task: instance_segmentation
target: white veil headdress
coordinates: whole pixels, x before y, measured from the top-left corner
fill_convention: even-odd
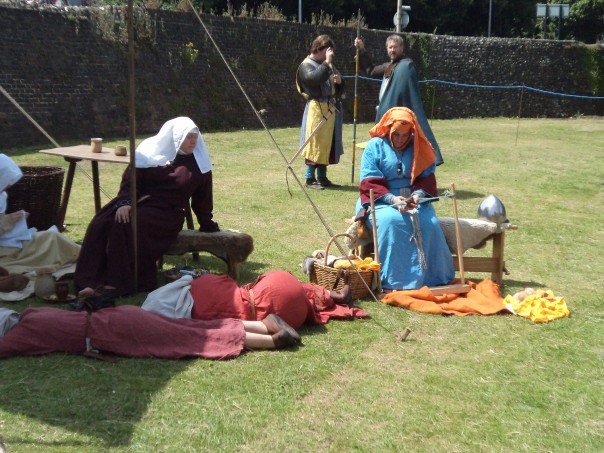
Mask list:
[[[19,167],[11,158],[4,154],[0,154],[0,213],[5,213],[7,208],[7,196],[6,189],[20,180],[23,175],[21,170]]]
[[[135,156],[137,168],[145,168],[163,166],[174,160],[181,145],[188,133],[194,129],[197,130],[198,138],[196,146],[193,153],[199,168],[202,173],[207,173],[213,168],[205,143],[199,130],[193,121],[187,117],[179,117],[168,121],[163,125],[158,134],[142,141],[136,149]]]

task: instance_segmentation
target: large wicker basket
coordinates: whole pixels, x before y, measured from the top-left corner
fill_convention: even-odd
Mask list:
[[[310,275],[310,282],[324,287],[330,291],[341,289],[345,284],[349,284],[351,289],[353,299],[365,298],[371,294],[372,283],[374,275],[374,271],[362,271],[337,269],[326,264],[330,246],[338,236],[347,236],[351,239],[354,239],[346,233],[341,233],[333,236],[328,243],[325,252],[325,260],[323,265],[315,261],[312,267]]]
[[[38,166],[22,166],[23,177],[17,183],[7,190],[8,198],[7,212],[14,212],[22,209],[30,214],[27,220],[28,226],[37,228],[39,230],[45,230],[56,224],[61,202],[61,192],[65,170],[60,167]]]

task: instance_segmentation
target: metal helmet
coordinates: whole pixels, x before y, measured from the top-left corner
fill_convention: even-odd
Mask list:
[[[493,222],[499,225],[500,224],[508,222],[506,211],[505,207],[499,198],[492,194],[484,199],[480,204],[477,211],[477,217],[482,220],[485,220]]]

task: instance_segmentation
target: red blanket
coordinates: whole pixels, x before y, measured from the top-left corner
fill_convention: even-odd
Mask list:
[[[416,290],[397,291],[387,294],[380,299],[382,303],[401,307],[420,312],[435,314],[448,314],[462,316],[471,314],[490,315],[505,312],[509,313],[502,302],[499,286],[490,279],[486,279],[478,283],[467,281],[465,282],[471,286],[471,290],[466,294],[450,294],[435,296],[426,286]],[[453,284],[460,282],[456,280]]]

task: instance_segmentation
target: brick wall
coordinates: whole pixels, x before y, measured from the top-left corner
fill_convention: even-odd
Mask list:
[[[0,35],[1,87],[58,142],[86,141],[93,136],[113,137],[128,135],[128,51],[125,12],[119,9],[77,8],[58,9],[37,5],[16,7],[3,3],[0,7]],[[136,115],[138,135],[155,133],[168,118],[184,115],[193,118],[204,131],[262,127],[260,122],[195,15],[168,11],[137,11],[135,21],[136,51]],[[204,15],[202,19],[256,110],[266,110],[262,117],[269,128],[299,125],[304,102],[295,90],[295,73],[313,38],[320,33],[330,33],[336,44],[336,65],[345,76],[354,76],[354,29],[324,28],[303,24]],[[554,92],[593,95],[593,76],[585,66],[585,48],[572,42],[512,39],[409,35],[409,54],[417,64],[420,79],[434,79],[478,85],[524,85]],[[562,117],[577,114],[604,115],[604,102],[547,95],[526,90],[465,88],[436,83],[422,86],[426,113],[436,118],[495,116]],[[6,97],[0,94],[0,140],[2,151],[11,146],[49,144],[47,140]],[[379,83],[362,79],[358,82],[358,122],[373,121]],[[390,31],[362,30],[366,45],[379,63],[385,59],[384,42]],[[344,103],[346,123],[353,121],[354,77],[347,77],[347,98]],[[198,52],[196,60],[190,65],[184,57],[185,47],[190,41]]]

